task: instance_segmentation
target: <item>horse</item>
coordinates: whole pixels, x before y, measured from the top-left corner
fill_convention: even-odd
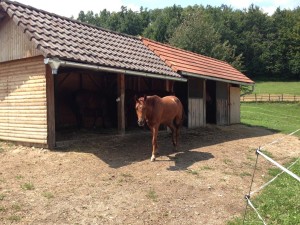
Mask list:
[[[170,95],[174,95],[174,93],[172,92],[167,91],[163,90],[155,90],[137,91],[130,89],[126,89],[125,92],[125,111],[126,123],[126,127],[135,127],[136,125],[136,120],[135,103],[135,99],[147,95],[147,96],[152,95],[156,95],[160,97],[164,97]]]
[[[172,133],[172,140],[174,148],[173,151],[176,151],[177,149],[179,130],[183,122],[184,114],[183,106],[180,100],[175,96],[166,96],[162,98],[156,95],[150,96],[143,96],[145,97],[136,98],[135,108],[138,120],[137,122],[139,126],[144,126],[146,122],[152,133],[152,152],[151,161],[154,162],[158,153],[158,148],[157,139],[159,126],[162,124],[167,126],[171,129]]]
[[[107,100],[104,94],[99,92],[82,89],[83,90],[76,91],[73,96],[73,107],[76,117],[78,129],[84,127],[84,119],[88,117],[93,118],[93,122],[92,127],[96,129],[96,124],[99,117],[101,117],[103,126],[105,128],[109,123],[109,116]]]

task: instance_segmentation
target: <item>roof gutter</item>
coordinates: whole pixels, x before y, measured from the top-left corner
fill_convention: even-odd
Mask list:
[[[242,85],[254,86],[255,85],[254,83],[250,83],[235,81],[224,79],[212,77],[207,76],[199,74],[192,73],[188,72],[181,71],[180,74],[187,76],[199,78],[203,78],[204,79],[218,81],[222,82],[235,84]]]
[[[45,58],[43,63],[50,65],[50,66],[52,70],[52,74],[57,74],[60,67],[66,67],[77,68],[93,70],[98,71],[103,71],[113,73],[118,73],[128,75],[133,75],[147,77],[155,78],[172,80],[176,81],[187,82],[187,78],[176,77],[166,76],[168,75],[155,74],[143,72],[129,70],[121,69],[107,67],[94,65],[80,63],[61,60],[59,59]]]

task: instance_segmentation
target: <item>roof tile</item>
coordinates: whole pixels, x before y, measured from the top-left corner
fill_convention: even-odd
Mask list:
[[[28,6],[15,2],[1,0],[0,5],[8,14],[13,20],[26,34],[36,47],[42,51],[44,57],[55,57],[67,60],[103,66],[133,70],[176,77],[182,77],[177,72],[186,72],[196,74],[203,76],[218,78],[230,81],[235,81],[252,84],[251,80],[227,63],[197,54],[156,42],[148,39],[135,37],[110,31],[53,14]]]
[[[34,43],[36,47],[40,49],[45,57],[57,57],[66,60],[117,68],[146,72],[180,78],[181,76],[166,65],[152,52],[147,49],[139,38],[106,30],[53,14],[28,6],[15,2],[1,0],[0,5],[14,21],[27,35]]]
[[[229,64],[225,62],[188,51],[153,41],[153,40],[142,38],[143,43],[165,62],[169,66],[173,69],[174,72],[182,72],[191,73],[196,76],[198,75],[205,76],[209,79],[210,78],[215,78],[242,83],[253,84],[254,82],[246,76],[237,70]]]

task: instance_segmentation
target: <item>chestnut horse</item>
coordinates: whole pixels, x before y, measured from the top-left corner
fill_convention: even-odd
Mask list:
[[[151,96],[146,96],[136,99],[136,103],[135,107],[138,120],[138,125],[143,127],[146,122],[152,133],[152,154],[151,161],[154,161],[158,152],[157,138],[159,126],[162,124],[167,126],[171,129],[172,133],[172,140],[175,151],[177,147],[178,135],[180,126],[182,125],[184,113],[182,104],[178,98],[174,96],[166,96],[162,98],[156,95]]]

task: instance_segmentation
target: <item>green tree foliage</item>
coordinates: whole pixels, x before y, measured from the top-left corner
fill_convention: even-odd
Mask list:
[[[270,68],[272,73],[277,76],[280,76],[283,72],[286,76],[286,78],[300,78],[300,7],[292,11],[290,10],[281,10],[278,8],[272,17],[274,21],[274,28],[275,26],[274,34],[274,38],[273,42],[275,47],[274,51],[272,51],[273,55],[272,61],[274,62],[273,67]]]
[[[98,13],[91,11],[85,13],[81,11],[78,16],[79,21],[91,24],[115,31],[133,35],[140,35],[160,42],[170,44],[191,51],[222,60],[226,61],[252,78],[261,79],[300,79],[300,7],[290,10],[281,10],[279,7],[272,16],[265,13],[258,7],[254,5],[250,5],[248,9],[242,10],[235,10],[228,6],[224,5],[217,7],[197,5],[184,7],[174,5],[161,9],[148,10],[141,7],[139,11],[133,11],[124,6],[117,12],[111,12],[103,10]]]
[[[167,43],[170,38],[173,34],[175,30],[180,24],[182,21],[182,13],[183,9],[179,6],[174,5],[171,7],[167,7],[161,10],[156,10],[150,11],[151,16],[150,17],[151,19],[149,25],[145,29],[143,33],[144,36],[149,38],[163,43]]]
[[[208,56],[228,62],[238,69],[242,69],[242,54],[236,55],[236,46],[232,46],[228,40],[223,41],[221,35],[218,31],[218,26],[216,26],[211,14],[208,14],[205,10],[201,9],[194,12],[189,12],[184,21],[175,31],[173,35],[169,40],[170,44],[186,50]]]

